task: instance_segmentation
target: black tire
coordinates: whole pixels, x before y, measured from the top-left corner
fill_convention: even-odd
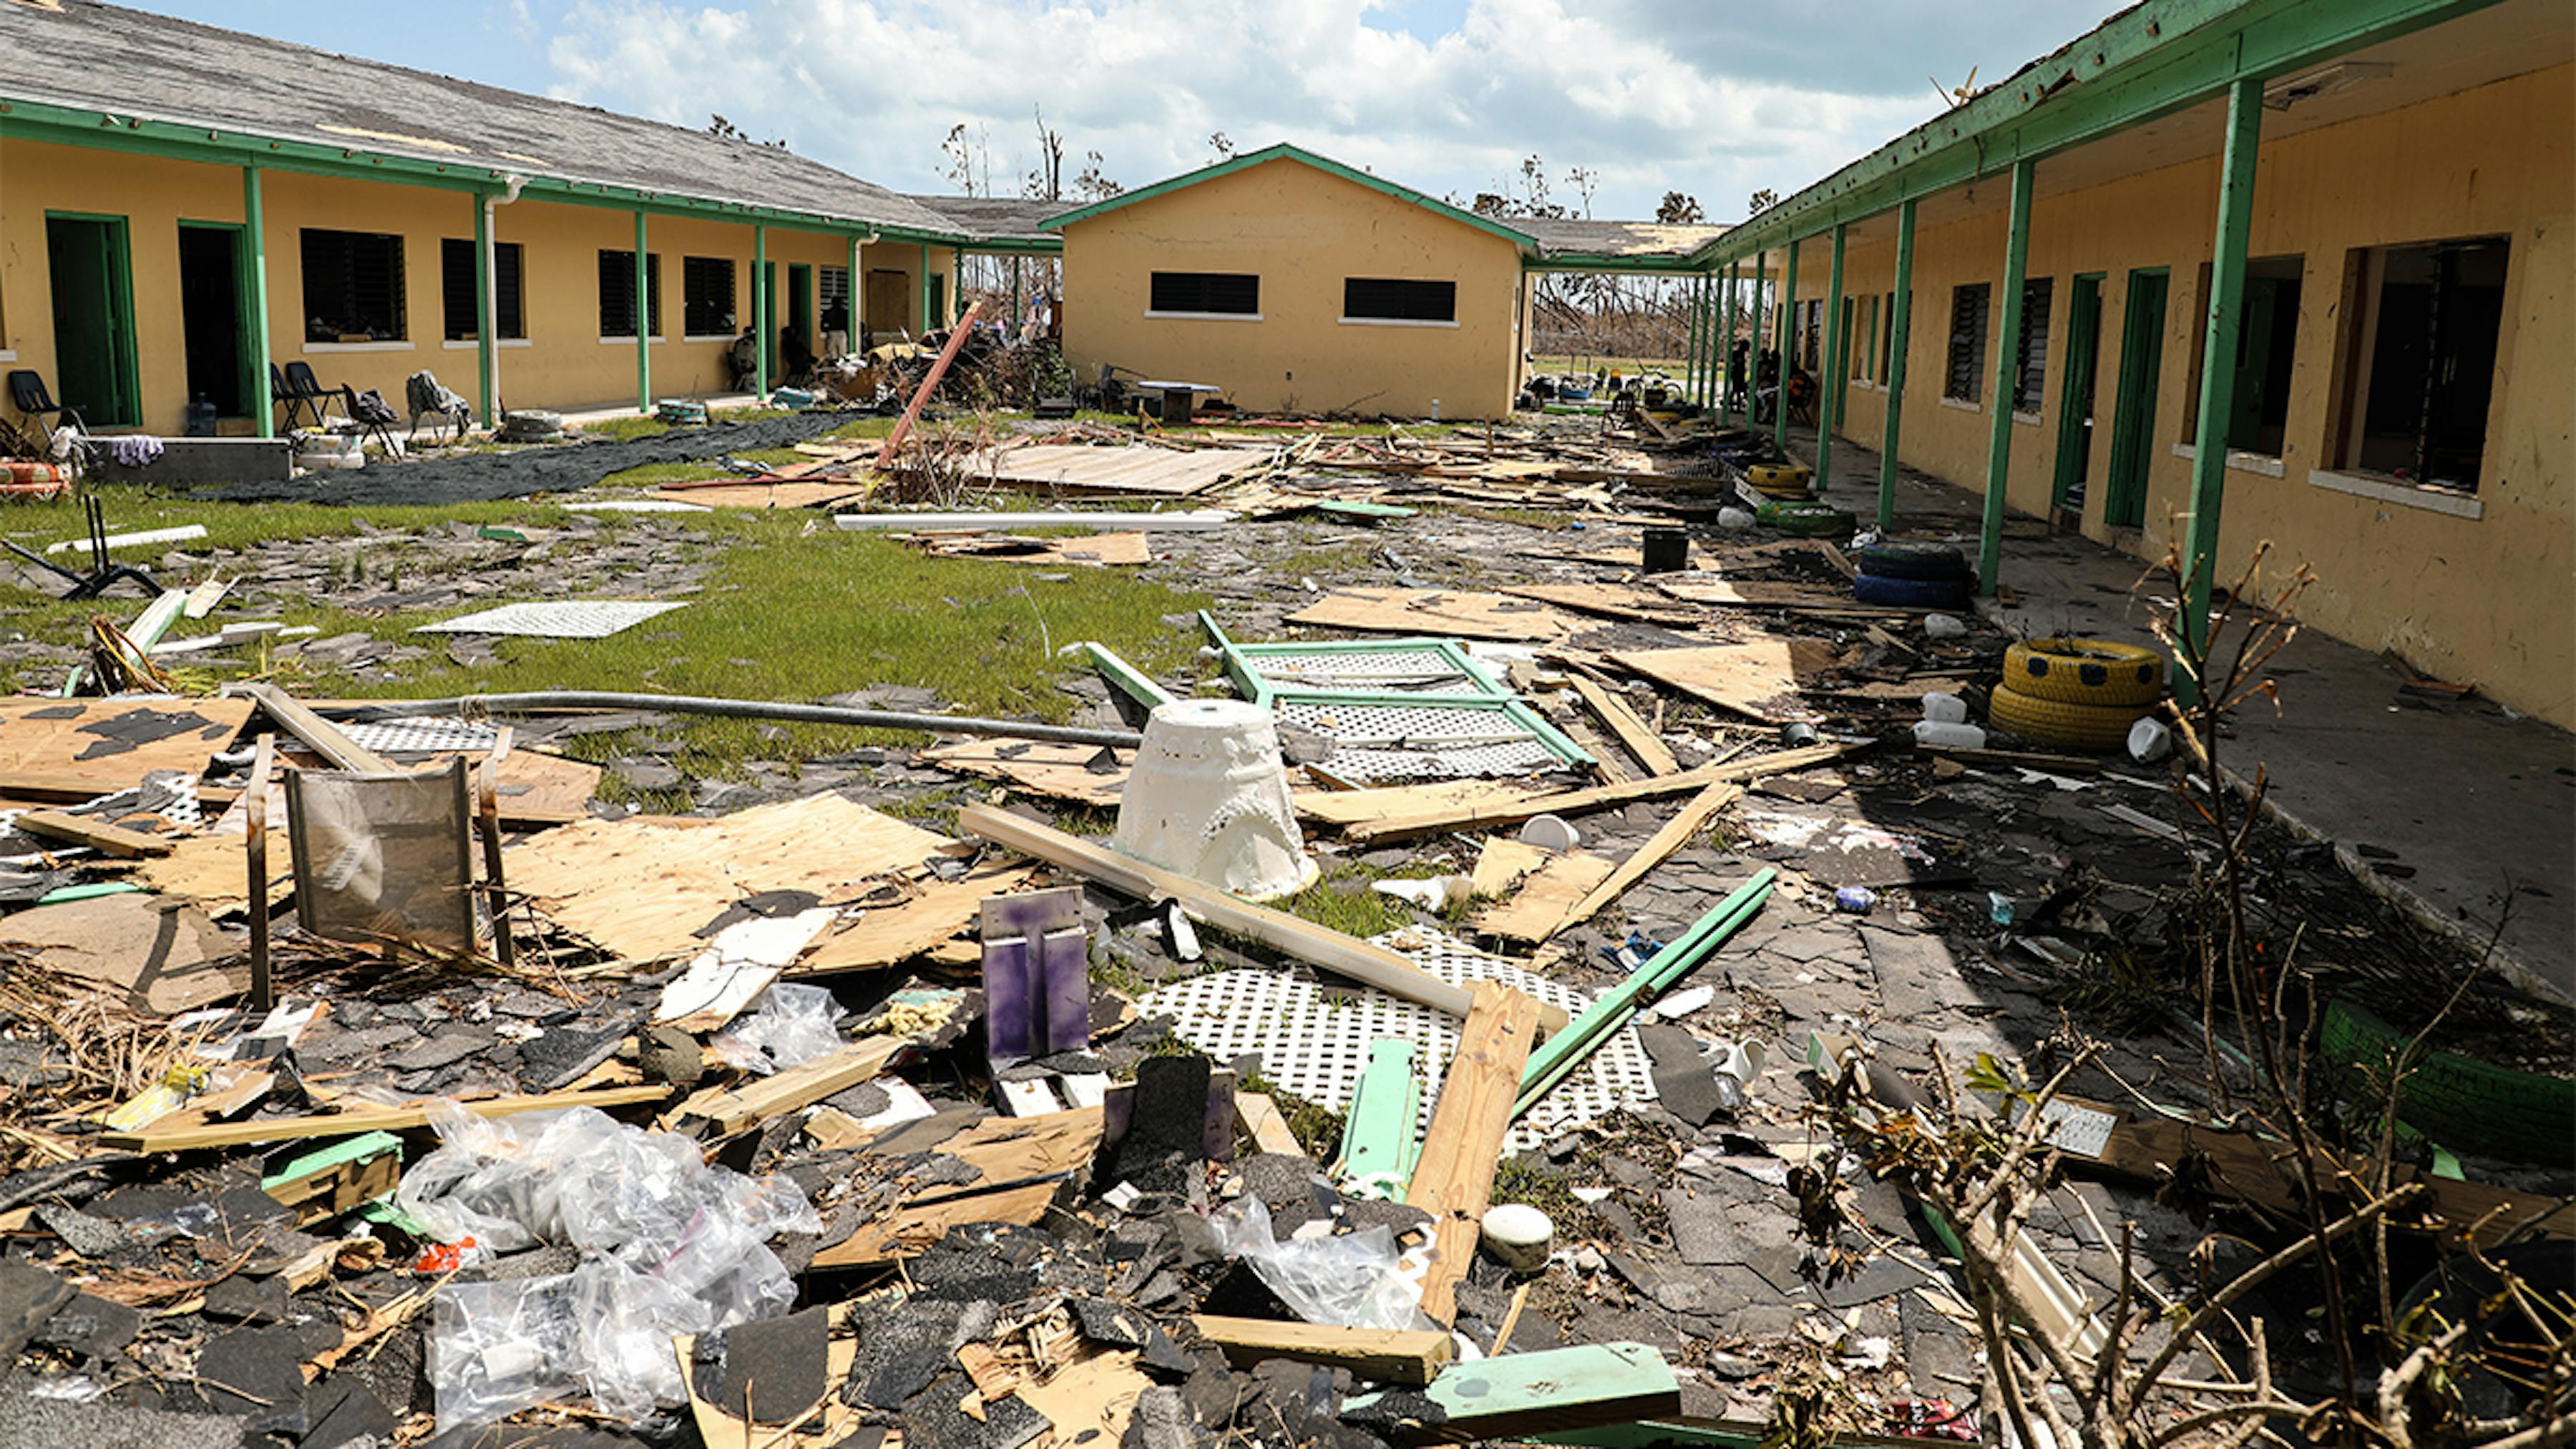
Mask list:
[[[1858,602],[1891,607],[1931,611],[1955,611],[1967,607],[1971,592],[1970,581],[1965,579],[1929,580],[1885,576],[1863,571],[1854,580],[1853,595]]]
[[[2399,1088],[2398,1114],[2404,1124],[2454,1150],[2522,1162],[2564,1164],[2569,1143],[2576,1140],[2576,1080],[2516,1070],[2443,1049],[2426,1051]],[[2355,1074],[2357,1089],[2375,1081],[2381,1093],[2391,1064],[2412,1039],[2367,1009],[2344,998],[2330,1002],[2319,1036],[2325,1055],[2336,1068]]]
[[[1863,571],[1883,577],[1922,580],[1965,580],[1972,577],[1972,567],[1962,552],[1952,545],[1924,540],[1882,540],[1859,549],[1854,560]]]

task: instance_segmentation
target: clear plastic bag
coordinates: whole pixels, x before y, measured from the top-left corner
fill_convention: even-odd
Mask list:
[[[805,1064],[839,1049],[843,1045],[836,1023],[841,1011],[828,988],[794,983],[777,983],[765,989],[758,1008],[708,1043],[709,1056],[725,1065],[763,1075]]]
[[[1210,1214],[1208,1220],[1220,1252],[1249,1261],[1262,1282],[1303,1319],[1314,1324],[1389,1330],[1412,1330],[1438,1327],[1420,1311],[1421,1284],[1404,1275],[1391,1232],[1381,1225],[1346,1235],[1276,1241],[1266,1205],[1249,1195]]]
[[[574,1391],[582,1321],[569,1274],[513,1281],[448,1285],[435,1296],[426,1368],[434,1389],[437,1424],[447,1429],[485,1424]]]

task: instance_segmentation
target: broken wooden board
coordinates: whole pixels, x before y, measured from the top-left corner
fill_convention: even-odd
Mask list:
[[[1092,534],[1078,537],[1029,537],[1000,534],[916,536],[912,542],[934,556],[953,558],[976,558],[1013,563],[1055,566],[1135,566],[1153,562],[1145,533],[1138,532]]]
[[[990,896],[1016,891],[1034,874],[1023,865],[987,865],[956,881],[889,879],[876,884],[889,903],[864,905],[861,914],[827,929],[784,973],[790,979],[891,967],[929,951],[973,924],[982,902]]]
[[[736,1134],[788,1112],[796,1111],[878,1076],[910,1043],[910,1037],[874,1036],[852,1043],[822,1057],[734,1087],[701,1089],[671,1110],[668,1121],[709,1140]]]
[[[1574,623],[1558,610],[1534,601],[1496,593],[1366,587],[1337,590],[1285,619],[1288,624],[1378,633],[1434,635],[1502,642],[1555,642],[1574,632]]]
[[[1578,850],[1552,854],[1524,883],[1517,893],[1479,913],[1470,923],[1475,931],[1508,940],[1533,943],[1545,940],[1563,924],[1571,911],[1618,868],[1612,860]]]
[[[1463,779],[1416,785],[1380,787],[1351,790],[1305,790],[1292,793],[1292,803],[1300,815],[1345,830],[1383,820],[1413,815],[1424,811],[1479,806],[1500,806],[1534,796],[1528,788],[1491,780]]]
[[[11,827],[20,833],[76,846],[85,846],[110,856],[129,859],[169,856],[175,844],[172,838],[116,825],[104,820],[48,809],[25,810],[16,816]]]
[[[1799,695],[1801,680],[1818,680],[1834,663],[1832,647],[1820,640],[1764,638],[1735,644],[1615,652],[1609,656],[1613,663],[1718,707],[1773,725],[1811,716]]]
[[[1237,1090],[1233,1095],[1237,1117],[1237,1125],[1241,1132],[1252,1139],[1259,1152],[1301,1157],[1305,1150],[1270,1096],[1263,1093]]]
[[[1705,789],[1618,866],[1616,870],[1588,891],[1551,929],[1550,933],[1587,920],[1626,891],[1669,856],[1685,846],[1715,815],[1743,795],[1742,787],[1732,784],[1714,784]]]
[[[1556,852],[1512,838],[1496,836],[1484,839],[1471,874],[1471,886],[1474,896],[1490,901],[1502,899],[1557,856]]]
[[[670,496],[698,506],[739,509],[799,509],[823,507],[867,494],[873,485],[863,480],[762,482],[747,479],[679,490],[664,489]]]
[[[580,934],[623,960],[651,960],[697,950],[705,944],[699,933],[739,901],[765,891],[800,890],[822,895],[880,875],[913,871],[929,856],[953,850],[956,843],[828,792],[710,820],[655,818],[586,820],[548,831],[506,852],[508,883],[556,924]]]
[[[1499,592],[1584,613],[1684,630],[1696,629],[1707,620],[1706,611],[1680,603],[1675,599],[1636,584],[1568,584],[1504,586]]]
[[[153,1154],[327,1136],[346,1136],[374,1132],[400,1132],[429,1125],[430,1116],[426,1103],[400,1107],[363,1107],[345,1112],[208,1125],[164,1131],[151,1129],[133,1133],[106,1133],[97,1140],[114,1150]],[[640,1085],[457,1102],[472,1115],[485,1118],[587,1106],[601,1109],[663,1100],[672,1090],[662,1085]]]
[[[190,902],[142,893],[122,893],[18,911],[0,918],[0,947],[28,957],[36,966],[120,998],[136,1009],[170,1016],[237,997],[250,986],[244,947],[226,937],[203,910]]]
[[[1675,599],[1704,605],[1907,617],[1915,611],[1859,603],[1849,595],[1793,583],[1766,581],[1731,581],[1693,572],[1658,576],[1657,589]]]
[[[1423,1277],[1422,1311],[1437,1322],[1448,1323],[1455,1314],[1454,1291],[1473,1262],[1498,1163],[1502,1159],[1522,1073],[1537,1031],[1539,1002],[1492,982],[1477,987],[1404,1199],[1432,1216],[1433,1243]]]
[[[1572,814],[1684,792],[1723,782],[1743,782],[1803,769],[1845,757],[1866,746],[1816,745],[1728,761],[1630,783],[1549,794],[1514,793],[1497,797],[1467,797],[1452,803],[1439,803],[1399,812],[1390,810],[1343,827],[1352,840],[1374,842],[1471,827],[1516,825],[1542,813]]]
[[[1039,1222],[1053,1202],[1062,1184],[1054,1182],[1041,1182],[993,1191],[971,1193],[924,1203],[904,1205],[862,1224],[848,1239],[818,1252],[811,1261],[816,1268],[871,1266],[919,1254],[938,1242],[952,1227],[976,1223],[1008,1223],[1025,1226]]]
[[[1450,1333],[1430,1330],[1383,1330],[1196,1313],[1190,1320],[1202,1341],[1218,1347],[1235,1366],[1246,1368],[1274,1358],[1348,1369],[1359,1380],[1421,1386],[1455,1360],[1455,1343]]]
[[[1130,769],[1112,747],[978,738],[935,746],[916,757],[922,762],[942,768],[1007,781],[1042,796],[1113,809],[1119,804]]]
[[[1129,1423],[1139,1400],[1154,1383],[1140,1370],[1141,1354],[1132,1350],[1096,1352],[1063,1367],[1041,1381],[1021,1383],[1014,1396],[1047,1419],[1054,1429],[1046,1449],[1106,1449],[1126,1442]]]
[[[1103,495],[1145,495],[1181,497],[1201,492],[1227,477],[1266,464],[1276,455],[1272,449],[1217,448],[1181,450],[1138,444],[1111,447],[1073,444],[1028,444],[1000,454],[979,481],[1013,489]]]
[[[1619,739],[1620,743],[1653,775],[1668,775],[1680,772],[1680,764],[1670,749],[1645,721],[1617,694],[1593,680],[1577,674],[1573,679],[1573,688]]]
[[[156,769],[201,776],[214,754],[227,748],[254,711],[248,699],[125,698],[101,700],[0,699],[0,794],[43,799],[86,799],[133,787]]]
[[[1344,1419],[1374,1427],[1406,1444],[1465,1443],[1636,1421],[1679,1412],[1681,1398],[1678,1380],[1659,1352],[1643,1343],[1611,1343],[1502,1355],[1450,1367],[1423,1390],[1356,1396],[1343,1404]]]

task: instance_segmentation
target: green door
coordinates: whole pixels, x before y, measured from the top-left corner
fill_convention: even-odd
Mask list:
[[[2097,274],[2083,274],[2074,279],[2070,304],[2065,366],[2061,370],[2062,382],[2054,484],[2055,508],[2082,513],[2091,451],[2098,349],[2102,278]]]
[[[2138,270],[2130,273],[2104,519],[2112,527],[2142,527],[2154,431],[2168,284],[2165,269]]]
[[[814,341],[812,294],[813,267],[806,264],[791,264],[789,268],[788,295],[785,311],[787,326],[793,330],[810,351]]]
[[[46,222],[55,344],[54,400],[77,411],[91,428],[141,426],[141,415],[127,229],[124,217],[48,215]]]
[[[762,313],[766,320],[765,335],[759,340],[767,363],[767,376],[774,387],[780,380],[779,332],[782,322],[777,281],[777,263],[769,262],[762,265],[757,283],[762,289],[765,307]]]
[[[924,325],[924,331],[934,330],[946,327],[950,320],[947,313],[945,275],[933,274],[926,279],[927,318]]]

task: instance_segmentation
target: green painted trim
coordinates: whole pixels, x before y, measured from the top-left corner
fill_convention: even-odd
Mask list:
[[[1366,1063],[1354,1089],[1347,1115],[1337,1170],[1354,1193],[1399,1200],[1417,1162],[1420,1145],[1416,1130],[1423,1085],[1414,1042],[1398,1038],[1372,1039]]]
[[[1080,646],[1086,650],[1096,669],[1106,681],[1149,710],[1174,702],[1176,697],[1145,673],[1106,646],[1095,642],[1086,641]]]
[[[757,223],[754,227],[754,262],[752,270],[755,373],[754,397],[765,404],[770,394],[771,352],[775,345],[771,315],[773,282],[767,257],[767,226]],[[638,318],[639,333],[649,331],[649,319]]]
[[[1720,369],[1719,419],[1722,425],[1730,418],[1739,401],[1732,364],[1732,354],[1740,317],[1740,280],[1738,262],[1730,261],[1726,264],[1724,300],[1718,365]]]
[[[257,165],[243,165],[241,169],[244,201],[245,259],[249,313],[245,328],[245,345],[251,359],[258,438],[268,439],[276,437],[275,406],[269,399],[269,370],[272,360],[272,349],[262,173]]]
[[[1705,264],[1695,255],[1624,256],[1616,254],[1564,252],[1543,254],[1523,261],[1524,273],[1579,273],[1694,276],[1705,272]]]
[[[2235,395],[2247,257],[2263,111],[2260,81],[2247,78],[2230,89],[2209,294],[2205,300],[2205,336],[2192,468],[2191,510],[2185,524],[2182,554],[2186,572],[2182,590],[2182,625],[2192,653],[2205,652],[2224,492],[2228,403]],[[2178,703],[2197,704],[2200,691],[2177,653],[2171,679]]]
[[[503,186],[511,175],[526,176],[522,198],[625,210],[641,206],[666,215],[687,215],[740,223],[765,222],[800,230],[877,235],[881,240],[959,242],[958,235],[845,216],[795,211],[734,201],[542,175],[485,164],[432,161],[247,132],[126,116],[80,107],[10,97],[0,99],[0,131],[19,139],[205,163],[458,190],[485,190]]]
[[[290,1158],[275,1171],[263,1177],[259,1185],[266,1190],[339,1166],[391,1153],[400,1161],[403,1146],[399,1137],[385,1131],[370,1131]]]
[[[1886,390],[1876,524],[1882,534],[1895,528],[1895,487],[1899,466],[1902,411],[1910,340],[1911,274],[1915,247],[1917,202],[1910,198],[1900,204],[1887,373],[1883,383]]]
[[[636,320],[636,349],[637,413],[648,414],[653,408],[649,346],[653,332],[650,290],[650,259],[646,213],[639,208],[634,214],[634,316]]]
[[[139,321],[135,312],[130,219],[127,215],[48,209],[41,214],[46,223],[57,220],[104,225],[107,230],[109,304],[113,320],[122,321],[123,343],[113,354],[120,395],[132,415],[107,419],[93,416],[99,409],[82,403],[83,422],[91,429],[143,427],[145,408],[140,383],[140,346]],[[57,356],[53,381],[58,388],[63,385],[60,362]],[[138,646],[149,643],[137,636]]]
[[[2035,162],[2024,158],[2013,169],[2005,264],[2001,282],[2002,306],[1999,324],[1990,338],[1993,352],[1993,384],[1985,401],[1990,413],[1989,449],[1981,513],[1978,584],[1981,595],[1994,597],[1999,584],[2001,537],[2006,510],[2015,396],[2017,390],[2018,338],[2023,308]]]
[[[1912,130],[1743,223],[1700,253],[1701,262],[1734,257],[1886,211],[1905,200],[1930,195],[2091,141],[2219,96],[2240,79],[2265,79],[2486,8],[2498,0],[2340,0],[2332,5],[2289,0],[2145,0],[1966,104]]]
[[[1062,238],[1042,239],[999,239],[961,244],[957,249],[969,255],[1037,256],[1060,257],[1063,253]]]
[[[926,335],[932,329],[933,305],[931,295],[929,246],[925,243],[918,248],[918,310],[919,324],[915,334],[916,338]]]
[[[1830,488],[1832,477],[1830,463],[1833,434],[1838,426],[1845,386],[1843,319],[1847,225],[1838,223],[1832,230],[1828,289],[1821,315],[1825,335],[1821,353],[1823,376],[1819,379],[1818,418],[1815,479],[1819,491]]]
[[[1535,238],[1499,222],[1289,144],[1281,143],[1047,218],[1039,224],[1043,230],[1060,231],[1067,226],[1277,160],[1294,161],[1505,239],[1535,256],[1542,249]]]
[[[1786,243],[1777,323],[1778,379],[1775,401],[1774,441],[1783,456],[1787,456],[1789,421],[1789,381],[1795,360],[1799,243],[1792,238]]]
[[[488,195],[478,191],[470,197],[474,214],[474,256],[476,301],[477,367],[479,387],[480,416],[493,430],[499,428],[497,369],[497,321],[495,304],[494,265],[491,230],[492,212]]]
[[[2051,497],[2051,511],[2063,509],[2075,474],[2090,444],[2090,430],[2086,425],[2086,414],[2100,411],[2089,405],[2097,384],[2102,292],[2105,272],[2079,272],[2070,278],[2067,337],[2060,373],[2060,392]],[[2089,345],[2078,341],[2083,334],[2090,334]]]

